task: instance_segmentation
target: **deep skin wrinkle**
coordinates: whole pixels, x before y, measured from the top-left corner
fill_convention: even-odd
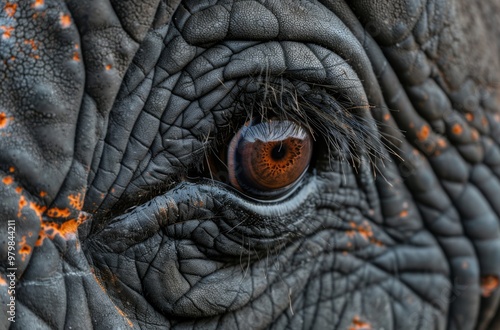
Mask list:
[[[15,316],[1,312],[0,328],[83,329],[171,328],[234,329],[494,329],[500,327],[500,225],[500,5],[494,1],[437,0],[427,1],[236,0],[202,1],[29,0],[0,2],[0,222],[0,298],[2,307],[15,300]],[[246,122],[293,121],[311,136],[313,143],[312,157],[304,174],[280,191],[259,193],[260,185],[236,186],[229,175],[236,165],[228,160],[228,147]]]

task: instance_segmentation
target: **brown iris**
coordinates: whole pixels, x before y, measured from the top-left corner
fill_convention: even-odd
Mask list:
[[[239,190],[260,197],[272,197],[285,191],[300,179],[307,169],[312,156],[312,140],[310,134],[299,125],[291,121],[270,120],[258,123],[247,123],[231,140],[228,150],[228,171],[230,183]]]

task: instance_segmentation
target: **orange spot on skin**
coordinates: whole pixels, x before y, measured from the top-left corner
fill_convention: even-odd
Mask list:
[[[67,208],[62,209],[58,208],[52,208],[48,210],[47,210],[46,214],[50,217],[57,218],[62,218],[69,217],[71,214],[70,210]]]
[[[35,0],[35,2],[30,6],[33,8],[39,8],[43,6],[44,4],[44,0]]]
[[[379,247],[381,247],[385,246],[382,242],[376,239],[372,238],[370,239],[370,243],[371,243]]]
[[[482,296],[484,297],[488,297],[498,288],[499,284],[499,280],[497,276],[489,275],[487,276],[483,276],[481,279],[481,284]]]
[[[399,216],[402,218],[404,218],[408,216],[409,212],[406,210],[404,210],[400,212]]]
[[[42,222],[41,226],[42,228],[39,234],[38,239],[34,246],[41,246],[46,238],[53,239],[57,236],[59,236],[67,240],[74,238],[77,232],[78,227],[82,222],[79,220],[71,219],[61,224],[53,222]]]
[[[78,210],[81,210],[83,206],[83,202],[82,193],[79,193],[75,195],[72,194],[68,196],[69,202],[71,206]]]
[[[368,223],[361,224],[363,225],[358,226],[358,233],[366,240],[368,240],[368,238],[373,236],[373,233],[371,228]]]
[[[348,231],[346,233],[348,237],[353,237],[356,232],[366,240],[369,241],[369,238],[373,236],[373,233],[371,228],[368,222],[364,220],[363,224],[358,225],[354,222],[350,222],[350,226],[355,229],[354,230]]]
[[[30,255],[31,251],[31,247],[29,245],[25,245],[19,250],[19,254],[21,254],[21,257],[22,261],[25,261],[26,257]]]
[[[7,286],[7,282],[5,278],[2,276],[0,276],[0,285],[3,286]]]
[[[3,112],[1,112],[0,115],[0,129],[2,129],[6,127],[8,125],[9,119],[5,113]]]
[[[129,319],[124,312],[115,305],[115,307],[119,314],[123,317],[124,317],[130,327],[133,328],[133,324]]]
[[[73,54],[73,55],[72,59],[77,62],[81,61],[80,60],[80,55],[76,50]]]
[[[389,121],[391,117],[389,113],[385,113],[383,117],[384,121]]]
[[[9,169],[9,172],[12,173],[15,171],[15,168],[11,166]]]
[[[22,261],[25,261],[26,257],[31,253],[31,248],[30,246],[26,244],[26,236],[22,236],[22,238],[20,242],[19,241],[20,250],[19,248],[19,253],[21,256]]]
[[[75,44],[74,48],[76,49],[74,50],[78,50],[79,48],[79,44]]]
[[[445,140],[441,138],[437,141],[439,147],[444,148],[448,145],[447,144],[446,140]]]
[[[71,19],[70,15],[61,13],[60,16],[60,26],[61,24],[62,28],[66,28],[70,27],[71,23]]]
[[[15,193],[21,194],[22,192],[22,188],[18,186],[19,187],[16,187],[15,191],[17,192]]]
[[[62,236],[68,237],[67,236],[72,234],[76,234],[79,223],[75,220],[71,220],[64,222],[61,226],[59,231]]]
[[[13,27],[2,25],[1,27],[0,25],[0,30],[4,31],[3,32],[2,37],[4,39],[9,39],[11,37],[13,30],[14,32],[14,27]]]
[[[22,209],[28,205],[28,204],[24,196],[21,195],[18,205],[18,213],[17,215],[19,219],[21,216]]]
[[[471,132],[471,137],[473,141],[477,141],[479,138],[479,134],[477,130],[473,129]]]
[[[35,241],[35,246],[37,246],[37,247],[42,245],[44,241],[47,236],[44,231],[40,231],[40,233],[36,242]]]
[[[427,125],[423,125],[419,131],[418,133],[417,131],[417,137],[419,141],[424,141],[429,137],[430,133],[430,127]]]
[[[458,124],[454,124],[452,128],[452,133],[456,135],[459,135],[463,133],[463,129],[461,125],[457,123]]]
[[[2,181],[5,185],[9,185],[13,183],[13,178],[11,176],[8,176],[4,177]]]
[[[105,70],[108,71],[112,69],[112,65],[109,64],[105,66]]]
[[[372,330],[372,329],[371,325],[367,322],[363,322],[359,316],[355,316],[352,321],[351,325],[349,328],[349,330]]]
[[[40,221],[42,221],[42,216],[46,209],[46,206],[41,206],[33,202],[30,202],[30,208],[36,213],[39,218]]]
[[[17,10],[17,4],[15,3],[7,2],[7,3],[4,7],[4,11],[5,11],[8,17],[13,17],[15,14]]]
[[[472,122],[474,119],[474,115],[471,113],[466,113],[465,116],[466,120],[470,122]]]
[[[204,202],[201,200],[198,200],[194,201],[192,205],[196,207],[202,207],[204,206]]]
[[[30,45],[33,51],[39,50],[38,49],[38,47],[36,43],[33,39],[26,39],[25,41],[24,39],[24,44],[29,45]]]
[[[99,286],[102,290],[104,292],[106,292],[106,290],[100,279],[97,278],[93,272],[92,276],[93,275],[95,280]]]
[[[39,194],[41,198],[42,196],[42,198],[46,196],[48,194],[44,191],[41,191]]]

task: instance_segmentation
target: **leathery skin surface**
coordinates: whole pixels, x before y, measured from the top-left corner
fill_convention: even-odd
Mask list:
[[[143,0],[0,0],[0,273],[1,329],[328,329],[355,330],[500,329],[500,212],[500,3],[495,0],[379,0]]]

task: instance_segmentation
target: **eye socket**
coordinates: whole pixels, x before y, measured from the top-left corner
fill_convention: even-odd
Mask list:
[[[269,199],[278,197],[289,191],[302,178],[308,167],[311,159],[313,146],[311,135],[303,128],[294,122],[285,120],[269,120],[260,122],[252,121],[245,124],[232,139],[229,145],[227,153],[227,160],[229,183],[242,192],[256,198]]]

